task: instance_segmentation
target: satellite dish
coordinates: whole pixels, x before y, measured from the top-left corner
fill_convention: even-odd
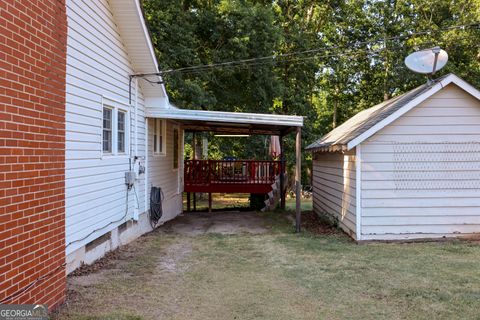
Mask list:
[[[411,71],[422,74],[430,75],[434,75],[436,71],[442,69],[446,64],[448,60],[448,56],[447,52],[443,50],[439,47],[434,47],[434,48],[418,51],[411,54],[405,58],[405,64]]]

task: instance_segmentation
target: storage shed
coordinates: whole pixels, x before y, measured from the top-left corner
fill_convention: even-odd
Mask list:
[[[472,236],[480,232],[480,91],[454,74],[450,74],[359,113],[306,148],[313,153],[313,167],[314,211],[319,214],[328,214],[338,221],[339,226],[356,240],[394,240],[464,236]]]

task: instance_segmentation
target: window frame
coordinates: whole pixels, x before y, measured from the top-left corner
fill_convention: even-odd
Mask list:
[[[102,133],[101,146],[102,154],[108,155],[112,155],[113,153],[114,146],[113,142],[113,138],[114,130],[113,131],[114,123],[114,108],[111,107],[103,104],[102,109]],[[109,131],[110,133],[109,150],[105,150],[104,148],[105,140],[105,131]],[[110,111],[110,116],[109,123],[110,121],[110,126],[107,130],[105,127],[105,113],[106,109]]]
[[[107,158],[118,157],[130,157],[131,137],[131,118],[130,106],[127,104],[117,100],[102,96],[102,121],[101,125],[102,131],[101,145],[100,149],[101,153],[101,159]],[[103,110],[106,108],[112,110],[111,139],[111,152],[103,152]],[[118,140],[118,115],[120,112],[124,114],[124,151],[120,153],[118,146],[119,141]]]
[[[153,120],[153,128],[152,132],[153,132],[152,138],[153,150],[153,155],[156,156],[166,156],[167,154],[167,146],[166,142],[167,132],[167,123],[165,119],[162,119],[156,118],[154,119]],[[160,146],[162,147],[160,151]]]
[[[180,143],[180,131],[178,126],[173,126],[172,131],[172,138],[173,142],[172,149],[172,169],[174,172],[178,171],[180,167],[180,163],[179,163],[181,158],[180,155],[180,148],[181,150]],[[175,146],[177,146],[177,150],[175,150]],[[175,162],[175,155],[177,159],[176,160]],[[176,138],[175,140],[175,136],[176,134]]]
[[[118,154],[122,155],[127,153],[127,118],[128,112],[122,109],[117,109],[116,112],[117,117],[116,122],[117,127],[116,130],[116,135],[117,141],[116,145],[117,149],[117,154]],[[119,125],[120,114],[123,114],[124,119],[123,120],[123,131],[120,130]],[[121,132],[122,134],[123,132],[123,150],[120,150],[119,145],[120,141],[119,137]]]

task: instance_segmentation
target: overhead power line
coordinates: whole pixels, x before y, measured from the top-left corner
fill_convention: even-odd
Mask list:
[[[399,40],[411,38],[418,36],[437,33],[452,30],[464,30],[480,27],[480,22],[467,24],[459,25],[433,30],[425,30],[417,32],[412,32],[398,36],[386,37],[373,40],[353,42],[343,45],[338,45],[312,49],[268,56],[238,60],[179,68],[175,69],[169,69],[153,73],[134,74],[129,76],[129,98],[130,104],[132,97],[132,82],[134,78],[141,78],[152,85],[163,84],[163,77],[174,73],[189,74],[200,74],[216,68],[247,68],[272,64],[290,63],[293,64],[306,63],[307,60],[334,57],[340,57],[344,56],[353,57],[355,52],[359,54],[363,52],[372,56],[376,55],[387,48],[383,47],[372,49],[372,46],[376,44],[383,44],[388,41]],[[148,79],[148,77],[159,77],[153,80]],[[303,55],[311,55],[306,57],[297,57]],[[340,53],[337,49],[343,49]],[[323,55],[318,55],[321,53],[327,53]]]
[[[292,59],[283,59],[286,58],[304,55],[313,55],[311,56],[302,58],[298,58],[298,60],[307,59],[345,55],[345,53],[333,52],[324,56],[318,56],[319,53],[340,49],[348,49],[357,48],[356,51],[371,52],[376,50],[367,49],[367,50],[359,48],[368,45],[372,45],[389,41],[398,40],[402,40],[418,36],[438,33],[453,30],[463,30],[480,27],[480,22],[476,22],[468,24],[459,25],[433,30],[425,30],[417,32],[411,32],[403,35],[388,37],[365,41],[352,42],[344,45],[338,45],[325,47],[274,55],[216,63],[185,67],[174,69],[169,69],[153,73],[140,74],[132,75],[132,77],[139,77],[144,78],[150,76],[162,76],[174,73],[196,73],[199,71],[204,71],[208,69],[241,66],[249,66],[276,63],[277,62],[281,62],[296,61]],[[148,82],[154,83],[158,83],[158,81],[152,81],[147,79]]]
[[[252,67],[267,65],[272,65],[284,63],[293,63],[291,64],[305,63],[311,60],[316,59],[335,57],[345,57],[352,58],[358,56],[363,53],[371,57],[376,56],[385,49],[380,47],[380,49],[370,50],[359,49],[355,50],[349,50],[348,52],[338,53],[332,53],[323,55],[319,55],[278,60],[269,60],[260,62],[256,62],[247,64],[229,65],[223,66],[222,69],[227,68],[233,68],[246,69]],[[206,69],[196,69],[194,70],[182,72],[182,74],[198,74],[202,73],[206,71]]]

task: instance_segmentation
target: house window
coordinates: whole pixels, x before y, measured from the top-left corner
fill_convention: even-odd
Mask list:
[[[124,156],[129,153],[130,126],[129,111],[129,107],[128,105],[118,101],[104,97],[102,97],[103,112],[102,123],[102,137],[101,156],[105,155],[107,158],[113,156]]]
[[[125,132],[126,126],[126,112],[122,111],[119,110],[117,114],[117,152],[120,153],[125,153],[126,147],[125,149],[126,143],[126,136]]]
[[[111,108],[103,108],[103,152],[106,153],[112,153],[112,119],[113,113]]]
[[[159,119],[154,119],[153,143],[154,150],[154,154],[158,154],[165,155],[166,153],[164,140],[166,135],[166,125],[165,120]]]
[[[178,129],[174,129],[173,134],[173,167],[174,169],[178,169],[179,151],[179,138]]]

